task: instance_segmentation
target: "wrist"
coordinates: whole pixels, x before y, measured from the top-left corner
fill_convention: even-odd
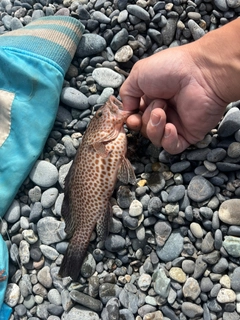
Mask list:
[[[208,33],[200,39],[190,44],[191,47],[190,54],[193,60],[199,67],[207,84],[215,94],[222,102],[226,106],[229,102],[240,100],[240,19],[236,19],[223,27]]]

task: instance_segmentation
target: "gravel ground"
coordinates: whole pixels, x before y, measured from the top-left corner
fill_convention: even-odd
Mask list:
[[[2,222],[1,231],[9,246],[10,258],[9,282],[5,300],[13,309],[11,319],[32,320],[41,319],[56,320],[99,319],[144,320],[211,319],[240,320],[240,219],[240,128],[240,102],[230,104],[219,126],[210,132],[203,141],[178,155],[172,156],[161,149],[156,148],[145,139],[129,132],[130,160],[134,167],[138,182],[135,187],[118,184],[111,200],[114,213],[110,233],[105,243],[99,242],[94,231],[89,248],[89,252],[82,267],[79,283],[72,283],[70,278],[60,279],[57,274],[68,243],[65,239],[64,223],[61,219],[64,179],[94,110],[112,94],[118,96],[118,90],[136,61],[168,47],[177,46],[196,40],[210,30],[220,27],[238,16],[240,11],[240,0],[193,1],[177,0],[168,1],[144,0],[133,1],[121,0],[64,1],[0,0],[0,33],[4,33],[24,26],[33,20],[46,15],[69,15],[81,20],[86,30],[66,76],[57,118],[42,155],[25,181]],[[6,235],[7,230],[11,240]]]

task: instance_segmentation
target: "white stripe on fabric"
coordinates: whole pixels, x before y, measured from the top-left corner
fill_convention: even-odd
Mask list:
[[[10,133],[11,125],[11,111],[12,105],[15,95],[14,93],[8,91],[2,90],[0,90],[0,147],[1,147],[8,137]]]

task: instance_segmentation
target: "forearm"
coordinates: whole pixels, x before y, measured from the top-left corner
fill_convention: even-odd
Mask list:
[[[223,27],[208,33],[200,39],[192,43],[189,48],[193,59],[200,68],[207,83],[219,98],[227,104],[232,101],[240,100],[240,19],[236,19]]]

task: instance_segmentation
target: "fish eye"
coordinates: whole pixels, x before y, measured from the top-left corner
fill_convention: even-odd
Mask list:
[[[103,113],[101,112],[103,111],[98,111],[97,114],[98,117],[101,117]]]

